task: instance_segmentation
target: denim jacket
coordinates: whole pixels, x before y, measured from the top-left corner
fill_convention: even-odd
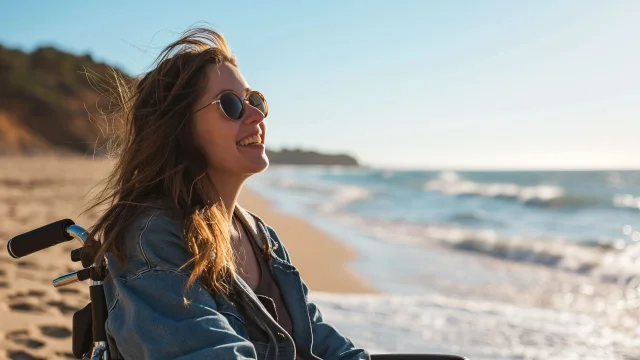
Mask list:
[[[192,268],[178,269],[191,258],[179,223],[170,217],[168,211],[155,209],[134,220],[128,230],[124,240],[127,264],[122,267],[113,256],[107,255],[108,276],[104,283],[108,312],[106,330],[113,359],[139,360],[252,359],[270,360],[319,359],[371,359],[367,351],[355,347],[352,342],[324,320],[318,307],[307,299],[309,289],[302,280],[298,271],[292,264],[288,253],[273,229],[256,216],[238,206],[235,211],[260,243],[260,248],[264,248],[264,240],[269,242],[270,267],[279,286],[293,324],[293,333],[288,335],[271,316],[250,288],[240,277],[236,276],[237,293],[245,300],[246,308],[269,335],[269,343],[252,342],[248,338],[243,315],[234,304],[219,296],[212,296],[198,281],[187,290],[188,306],[183,303],[183,290]]]

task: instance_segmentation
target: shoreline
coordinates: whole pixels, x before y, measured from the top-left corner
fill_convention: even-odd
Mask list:
[[[266,184],[247,184],[239,196],[239,203],[262,218],[277,231],[311,290],[309,298],[321,308],[325,319],[361,347],[377,352],[433,352],[462,354],[472,358],[526,357],[540,359],[580,356],[584,358],[612,358],[634,357],[640,344],[636,335],[637,299],[633,283],[599,282],[585,274],[564,272],[557,268],[484,256],[428,241],[412,242],[401,233],[370,232],[350,222],[339,213],[314,212],[313,204],[304,201],[339,201],[350,192],[317,193],[315,198],[306,198],[295,191],[295,187],[271,188]],[[78,244],[68,243],[52,247],[18,260],[10,258],[6,251],[0,251],[0,320],[0,359],[70,359],[72,313],[87,304],[90,295],[87,282],[56,289],[51,286],[52,278],[77,269],[80,265],[70,262],[69,253]],[[95,221],[95,214],[77,215],[85,202],[84,194],[112,168],[108,161],[66,157],[1,158],[3,167],[13,169],[0,175],[0,247],[14,235],[66,217],[84,226]],[[274,180],[296,180],[294,172],[275,175]],[[312,190],[313,180],[302,177],[302,190]],[[59,171],[62,167],[83,171]]]
[[[255,213],[274,229],[290,254],[293,265],[299,270],[303,280],[313,292],[354,293],[381,293],[370,285],[364,277],[353,270],[350,266],[358,257],[358,252],[336,239],[332,236],[310,224],[302,218],[286,214],[276,209],[271,201],[245,185],[239,196],[238,203],[246,209]]]

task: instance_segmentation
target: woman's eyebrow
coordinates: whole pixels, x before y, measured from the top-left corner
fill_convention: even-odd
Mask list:
[[[224,89],[219,92],[213,97],[211,98],[216,99],[220,96],[220,95],[226,92],[234,92],[235,94],[235,91],[231,89]],[[248,87],[246,87],[242,96],[245,96],[252,91],[252,89]]]
[[[222,94],[226,92],[233,92],[233,90],[229,89],[226,89],[222,90],[216,94],[216,95],[212,97],[212,99],[216,99]]]

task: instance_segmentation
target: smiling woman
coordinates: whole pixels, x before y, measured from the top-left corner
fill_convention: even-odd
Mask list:
[[[352,343],[324,320],[315,304],[307,301],[308,288],[291,262],[290,256],[275,231],[257,216],[241,208],[236,201],[245,181],[254,174],[264,171],[270,165],[265,152],[267,101],[260,92],[252,90],[242,75],[223,36],[205,27],[188,31],[161,52],[156,67],[136,81],[128,92],[124,91],[121,118],[126,123],[120,155],[104,189],[91,203],[88,210],[106,204],[106,211],[90,230],[90,236],[101,239],[102,247],[95,260],[98,264],[106,256],[108,273],[104,286],[109,314],[105,325],[111,347],[121,359],[192,359],[213,358],[238,359],[369,359],[369,354]]]

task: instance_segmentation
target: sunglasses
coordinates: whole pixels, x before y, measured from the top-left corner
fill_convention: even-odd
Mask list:
[[[198,112],[209,106],[217,103],[220,109],[228,119],[235,121],[240,120],[244,115],[246,111],[245,104],[248,104],[262,112],[266,119],[268,112],[268,107],[267,102],[263,95],[259,92],[254,90],[249,93],[246,97],[241,97],[231,91],[225,92],[219,95],[218,99],[211,102],[195,111]]]

